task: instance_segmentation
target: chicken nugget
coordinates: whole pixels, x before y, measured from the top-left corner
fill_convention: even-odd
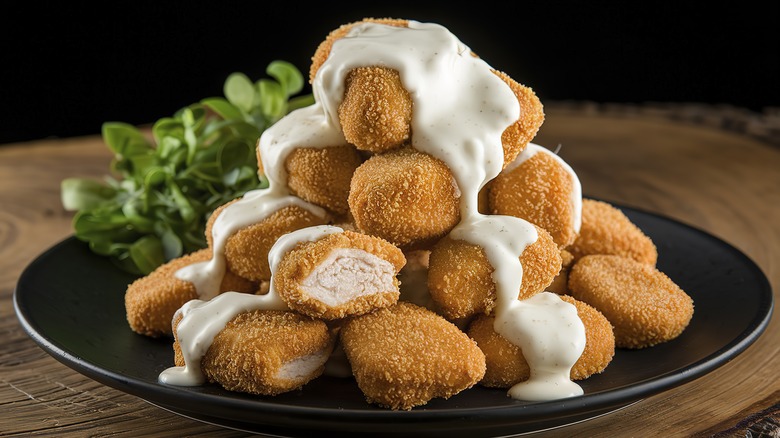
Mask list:
[[[171,322],[176,311],[189,300],[198,298],[196,287],[193,283],[178,278],[174,275],[181,268],[197,263],[208,261],[211,257],[211,250],[203,249],[172,260],[158,267],[151,273],[134,281],[127,287],[124,299],[127,320],[132,330],[140,334],[152,337],[168,336],[172,335]],[[232,291],[254,293],[260,288],[258,283],[240,277],[228,270],[223,277],[219,292]]]
[[[625,256],[646,264],[655,265],[658,257],[657,249],[653,241],[640,229],[620,210],[607,202],[590,199],[583,199],[582,206],[582,224],[579,234],[573,243],[567,248],[572,254],[576,260],[586,255],[593,254],[608,254]]]
[[[428,275],[428,285],[431,296],[444,317],[450,320],[466,319],[480,313],[491,313],[497,298],[497,291],[493,278],[493,268],[483,248],[467,241],[453,239],[448,236],[436,243],[430,252]],[[560,251],[549,233],[535,224],[538,236],[537,241],[526,247],[520,257],[523,273],[521,288],[518,292],[518,299],[527,298],[544,290],[561,270],[561,258]]]
[[[413,100],[408,90],[404,88],[398,70],[385,66],[376,65],[351,69],[346,77],[344,97],[339,106],[339,118],[345,137],[360,149],[375,152],[383,152],[399,146],[410,137],[413,106]],[[504,166],[511,162],[536,135],[544,120],[543,104],[532,89],[517,82],[504,72],[491,69],[511,90],[517,99],[520,109],[520,117],[503,131],[501,138],[504,155]],[[374,23],[398,27],[409,27],[409,20],[386,18],[367,18],[363,20],[346,24],[331,32],[318,47],[312,59],[309,80],[313,84],[318,71],[330,56],[334,42],[347,36],[357,24]],[[469,51],[470,56],[478,57],[474,52]]]
[[[434,398],[448,398],[475,385],[485,374],[485,357],[474,341],[454,325],[435,313],[413,303],[399,302],[395,305],[367,314],[346,320],[341,329],[340,338],[358,385],[368,402],[395,410],[410,410],[414,407],[424,405]]]
[[[560,295],[568,295],[568,273],[574,261],[573,256],[567,249],[561,249],[561,258],[562,262],[561,269],[550,285],[545,290],[556,293]]]
[[[294,312],[271,310],[254,310],[240,313],[228,322],[215,337],[201,360],[200,367],[207,381],[218,384],[228,390],[260,395],[276,395],[298,389],[307,383],[323,374],[326,362],[333,348],[336,337],[324,322]],[[186,364],[177,338],[173,344],[175,365],[182,367]]]
[[[530,141],[535,137],[544,121],[545,117],[542,103],[531,88],[517,82],[504,72],[493,70],[493,72],[507,84],[515,95],[518,100],[520,107],[520,116],[518,120],[504,130],[501,137],[504,154],[504,168],[508,165],[525,149]]]
[[[489,191],[489,207],[492,214],[509,215],[521,218],[540,226],[548,231],[560,248],[567,247],[574,242],[580,227],[579,219],[581,214],[581,192],[579,182],[576,176],[562,160],[546,148],[530,143],[526,150],[509,166],[491,181]]]
[[[409,147],[404,148],[371,157],[358,167],[353,176],[348,200],[351,213],[358,229],[363,232],[381,237],[405,250],[423,249],[448,233],[460,220],[459,200],[460,192],[448,167],[440,160]]]
[[[279,295],[291,309],[313,317],[331,320],[357,315],[394,304],[400,296],[397,274],[407,262],[401,250],[381,238],[351,231],[345,231],[331,234],[312,242],[308,241],[300,243],[281,258],[273,278],[274,286]]]
[[[530,367],[520,347],[513,344],[494,330],[495,316],[482,314],[476,317],[468,327],[468,335],[476,341],[486,358],[486,373],[480,384],[487,387],[508,388],[530,378]],[[583,380],[595,374],[601,373],[613,359],[615,351],[615,340],[611,325],[604,315],[594,308],[569,296],[561,296],[562,300],[576,306],[578,315],[585,327],[586,342],[584,352],[571,368],[570,375],[571,380]]]
[[[242,277],[256,282],[267,281],[271,279],[271,273],[268,261],[268,253],[278,238],[287,233],[293,231],[311,226],[327,224],[329,218],[316,215],[310,211],[296,205],[290,205],[277,210],[259,222],[240,229],[228,238],[225,246],[224,253],[227,269]],[[212,230],[217,217],[225,211],[226,207],[239,200],[235,200],[218,207],[206,222],[206,235],[209,246],[213,246]]]
[[[375,153],[380,153],[399,147],[411,137],[412,99],[408,91],[403,87],[398,71],[387,67],[359,67],[350,71],[346,77],[345,92],[338,109],[339,122],[346,140],[358,149]]]
[[[694,313],[694,303],[690,296],[685,292],[665,274],[647,263],[641,263],[628,257],[596,254],[582,257],[573,266],[569,274],[569,290],[573,297],[587,303],[600,311],[614,326],[615,341],[617,347],[637,349],[651,346],[672,340],[681,334],[688,325]]]
[[[288,174],[287,182],[291,193],[306,201],[322,207],[338,215],[344,215],[348,212],[349,206],[347,201],[349,193],[351,180],[354,172],[363,161],[362,157],[355,147],[349,145],[320,148],[298,148],[291,152],[284,163]]]

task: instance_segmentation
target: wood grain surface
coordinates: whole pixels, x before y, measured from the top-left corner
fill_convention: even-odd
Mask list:
[[[740,249],[757,263],[769,279],[777,301],[780,284],[780,149],[775,142],[706,124],[674,119],[653,113],[585,110],[576,106],[549,106],[547,119],[534,142],[552,148],[560,147],[560,155],[577,171],[586,195],[662,214],[707,231]],[[176,437],[189,436],[236,437],[248,434],[183,418],[78,374],[44,352],[28,337],[19,324],[12,305],[12,294],[21,271],[40,253],[71,234],[71,215],[60,204],[60,180],[71,176],[104,176],[111,157],[99,136],[67,139],[45,139],[33,142],[0,146],[0,359],[0,436],[139,436]],[[705,376],[608,415],[540,434],[546,436],[586,437],[643,436],[752,436],[780,434],[780,330],[776,313],[764,334],[740,356]]]

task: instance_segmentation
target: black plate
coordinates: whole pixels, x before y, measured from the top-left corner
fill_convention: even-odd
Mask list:
[[[135,278],[116,269],[109,261],[91,253],[83,243],[71,237],[48,250],[28,266],[20,278],[14,296],[15,309],[24,329],[43,349],[64,364],[93,379],[181,415],[226,427],[278,436],[299,436],[311,431],[332,431],[344,436],[398,436],[406,434],[463,437],[511,435],[547,429],[590,419],[616,410],[709,373],[744,351],[767,327],[773,310],[773,296],[766,276],[746,255],[719,239],[685,224],[635,209],[623,208],[628,217],[653,239],[659,250],[658,267],[695,299],[695,315],[686,331],[673,341],[643,350],[618,350],[613,361],[603,373],[580,382],[585,395],[557,401],[529,403],[508,398],[504,390],[475,387],[446,400],[437,399],[410,411],[391,411],[368,405],[354,380],[323,376],[297,391],[273,397],[260,397],[228,392],[214,385],[191,388],[172,387],[158,383],[158,373],[173,364],[171,341],[150,339],[133,333],[126,324],[123,297],[127,285]]]

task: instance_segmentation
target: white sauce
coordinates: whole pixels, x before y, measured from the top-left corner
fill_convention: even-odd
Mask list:
[[[233,292],[224,292],[209,300],[191,300],[179,309],[174,317],[174,321],[181,315],[181,320],[176,328],[176,332],[184,360],[186,365],[168,368],[160,374],[159,379],[162,383],[183,386],[195,386],[203,384],[205,379],[200,366],[201,359],[210,346],[215,336],[225,327],[227,323],[240,313],[255,310],[290,310],[273,286],[274,282],[272,276],[269,293],[261,295]],[[305,228],[289,233],[279,238],[269,252],[268,260],[273,273],[284,255],[301,242],[318,240],[330,234],[344,232],[340,227],[324,225]]]
[[[287,187],[284,160],[294,148],[335,146],[346,143],[340,129],[337,110],[343,96],[346,73],[356,67],[382,65],[399,71],[402,83],[413,98],[412,146],[441,160],[451,169],[460,193],[461,222],[452,232],[452,237],[482,246],[495,270],[494,277],[498,295],[495,330],[522,349],[531,369],[531,378],[508,392],[509,396],[520,399],[543,400],[582,394],[582,389],[569,379],[569,372],[585,346],[584,328],[574,306],[547,292],[525,300],[516,299],[522,280],[522,267],[519,258],[525,248],[537,240],[536,230],[530,223],[516,217],[478,214],[477,201],[479,190],[501,171],[504,160],[501,133],[520,116],[519,103],[510,89],[484,61],[471,55],[471,50],[441,25],[409,21],[409,29],[362,22],[333,44],[329,57],[321,67],[312,84],[316,104],[291,113],[264,132],[258,144],[270,187],[261,193],[247,195],[245,205],[223,211],[215,225],[215,252],[210,264],[180,271],[177,275],[196,284],[203,297],[214,296],[225,269],[220,252],[228,235],[243,225],[256,222],[287,203],[314,208],[291,196]],[[197,365],[216,333],[238,312],[249,309],[283,307],[271,282],[270,292],[265,296],[225,293],[206,303],[196,300],[182,308],[183,319],[177,331],[188,366],[166,370],[160,377],[161,381],[174,384],[196,384],[201,378]],[[314,239],[305,229],[280,240],[269,255],[269,261],[276,261],[300,239]],[[334,231],[326,227],[314,227],[318,233]]]

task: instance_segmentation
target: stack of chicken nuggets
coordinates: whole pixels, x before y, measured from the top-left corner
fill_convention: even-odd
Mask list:
[[[242,311],[215,336],[199,363],[207,380],[231,390],[270,396],[298,389],[325,372],[327,362],[342,353],[352,375],[369,403],[395,410],[408,410],[438,398],[448,398],[475,385],[506,389],[529,378],[530,370],[521,348],[499,335],[493,327],[496,290],[491,263],[482,247],[449,235],[461,219],[461,193],[450,168],[442,160],[414,148],[412,122],[416,104],[399,71],[379,63],[351,68],[347,74],[337,116],[346,143],[322,148],[298,147],[283,160],[290,194],[322,209],[323,215],[293,203],[228,236],[222,254],[216,254],[211,228],[230,203],[214,211],[206,230],[209,248],[170,262],[128,286],[125,299],[129,327],[144,336],[173,336],[176,366],[186,366],[176,328],[183,318],[179,309],[199,296],[193,283],[175,276],[180,268],[224,255],[225,267],[218,293],[278,294],[286,309]],[[532,90],[497,70],[492,71],[515,95],[522,115],[500,136],[504,155],[503,170],[478,193],[481,213],[519,217],[533,224],[539,238],[521,252],[522,285],[516,296],[521,300],[548,290],[575,307],[585,327],[586,348],[570,372],[571,380],[581,380],[605,370],[618,348],[645,348],[674,339],[686,328],[693,314],[693,302],[687,294],[656,268],[657,254],[655,244],[618,209],[606,203],[580,197],[576,176],[558,156],[531,142],[544,121],[543,105]],[[313,83],[336,41],[349,36],[354,26],[367,22],[401,28],[409,26],[409,20],[368,18],[333,30],[315,51],[309,75]],[[268,253],[282,237],[315,226],[333,231],[295,244],[274,260]],[[402,284],[398,275],[409,268],[424,272],[424,284]],[[422,287],[426,298],[415,303],[402,299],[406,288]],[[257,148],[261,174],[268,163]]]

